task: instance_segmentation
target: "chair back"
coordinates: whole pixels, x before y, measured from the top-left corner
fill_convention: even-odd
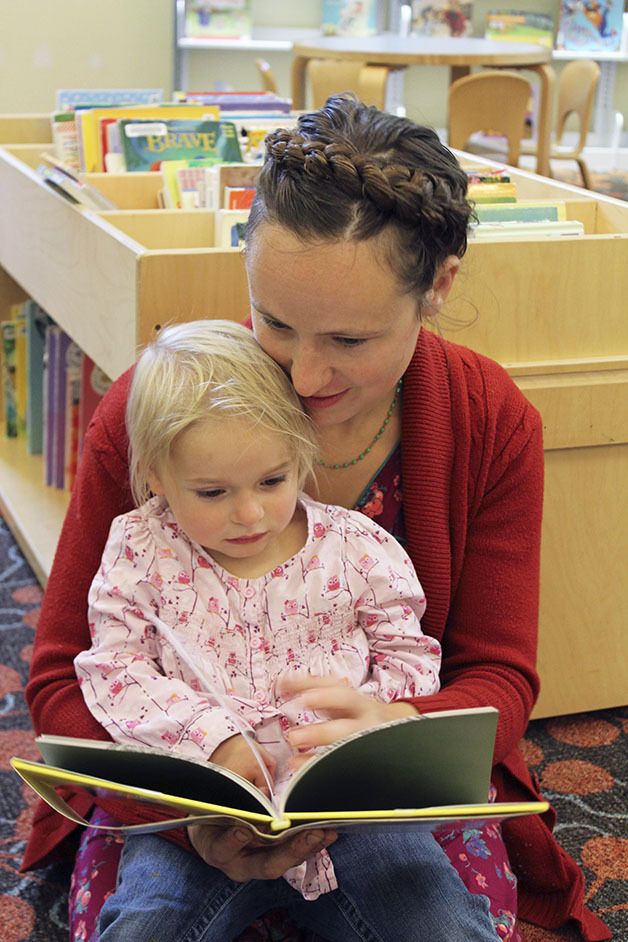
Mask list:
[[[562,139],[567,119],[573,114],[577,115],[579,123],[579,142],[573,150],[574,154],[580,154],[585,146],[591,122],[596,88],[600,77],[600,68],[596,61],[590,60],[572,60],[566,64],[560,74],[558,82],[558,98],[556,122],[556,144]]]
[[[368,65],[360,61],[327,59],[310,59],[307,66],[307,78],[311,91],[313,108],[317,109],[323,107],[327,99],[332,95],[348,91],[354,92],[361,101],[368,105],[373,105],[383,110],[385,106],[387,81],[390,70],[388,66]]]
[[[503,135],[508,141],[508,164],[517,167],[531,92],[531,83],[517,72],[504,70],[486,70],[460,78],[450,85],[448,96],[448,119],[449,135],[448,142],[450,147],[463,150],[470,136],[476,132],[489,132]]]

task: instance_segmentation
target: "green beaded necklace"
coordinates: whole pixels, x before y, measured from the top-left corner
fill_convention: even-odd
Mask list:
[[[346,462],[330,463],[326,463],[320,459],[316,459],[317,465],[330,470],[345,469],[353,466],[365,458],[383,435],[385,430],[388,425],[396,407],[402,386],[402,381],[398,382],[394,396],[382,425],[366,449],[365,449],[356,457]]]

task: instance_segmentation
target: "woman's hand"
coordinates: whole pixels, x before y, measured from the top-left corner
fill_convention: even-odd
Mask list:
[[[300,864],[306,859],[337,840],[334,831],[314,830],[302,832],[278,844],[269,845],[256,840],[253,833],[244,828],[223,828],[209,825],[197,824],[187,828],[189,838],[195,850],[207,864],[220,870],[230,879],[237,882],[246,882],[253,879],[264,880],[278,879],[289,869]]]
[[[211,762],[235,772],[253,784],[269,798],[269,790],[262,770],[255,756],[243,735],[236,734],[221,743],[214,751],[210,757]],[[267,768],[271,782],[274,777],[276,766],[274,758],[262,747],[258,746],[258,751]]]
[[[300,752],[306,752],[321,746],[328,745],[355,733],[404,717],[416,716],[419,712],[410,704],[402,702],[385,704],[372,697],[360,693],[335,677],[300,676],[281,680],[281,694],[285,699],[297,698],[303,708],[328,715],[329,719],[319,722],[292,728],[286,735],[291,746]]]

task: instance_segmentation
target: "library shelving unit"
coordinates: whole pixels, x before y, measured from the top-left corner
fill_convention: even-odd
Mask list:
[[[510,170],[521,199],[564,199],[568,217],[583,221],[584,237],[511,242],[489,241],[471,244],[439,328],[445,335],[498,360],[542,414],[545,433],[546,491],[543,539],[539,667],[543,683],[535,717],[599,709],[624,703],[628,670],[625,634],[628,615],[626,480],[628,472],[628,204],[518,170]],[[118,211],[82,211],[49,189],[34,171],[42,151],[49,148],[43,116],[28,117],[0,117],[0,317],[7,317],[10,304],[32,296],[113,379],[133,362],[137,349],[161,323],[207,316],[242,320],[248,312],[246,280],[240,250],[213,248],[213,218],[211,212],[158,209],[159,174],[89,175],[87,179],[116,202]],[[41,459],[26,456],[19,443],[0,439],[0,507],[39,579],[45,584],[68,495],[44,486]],[[461,160],[472,165],[478,158],[460,154]]]

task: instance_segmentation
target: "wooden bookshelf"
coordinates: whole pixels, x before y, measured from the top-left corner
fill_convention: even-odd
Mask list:
[[[628,460],[628,204],[513,169],[520,199],[565,199],[568,216],[583,221],[585,237],[521,242],[484,242],[470,245],[451,299],[438,325],[444,334],[501,362],[544,417],[546,458],[546,498],[544,519],[539,664],[543,685],[535,717],[606,708],[625,702],[628,652],[624,639],[628,620],[628,586],[624,572],[628,551],[628,523],[625,496]],[[213,220],[211,212],[158,210],[159,174],[91,175],[87,178],[118,204],[119,210],[99,213],[78,209],[50,190],[33,171],[48,143],[33,143],[27,119],[13,120],[9,134],[21,129],[22,139],[8,139],[0,116],[0,266],[0,318],[14,301],[31,295],[113,379],[133,362],[137,348],[163,322],[206,316],[241,320],[248,312],[246,279],[240,250],[212,248]],[[43,470],[35,470],[25,493],[16,482],[30,480],[23,468],[31,464],[13,443],[4,442],[0,451],[0,505],[42,583],[46,579],[67,496],[43,486]],[[477,158],[461,154],[462,162],[477,163]]]

